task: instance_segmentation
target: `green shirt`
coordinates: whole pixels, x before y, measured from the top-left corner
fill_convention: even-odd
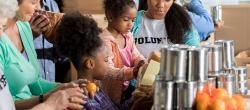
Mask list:
[[[25,51],[27,54],[28,59],[26,59],[10,40],[6,34],[2,36],[0,36],[0,69],[2,69],[4,73],[9,84],[10,91],[14,100],[22,99],[26,99],[30,98],[34,95],[38,95],[46,93],[56,87],[56,83],[49,82],[45,80],[41,79],[39,72],[39,65],[37,61],[37,55],[34,48],[32,31],[28,22],[25,22],[17,21],[16,24],[18,28],[21,38]]]

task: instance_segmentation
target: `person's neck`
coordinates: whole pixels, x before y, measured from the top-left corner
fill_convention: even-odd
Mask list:
[[[6,24],[7,28],[10,28],[15,26],[16,24],[16,20],[12,19],[8,19]]]
[[[95,80],[92,73],[89,72],[91,71],[79,71],[78,74],[78,79],[86,79],[91,82],[95,82],[93,81]]]
[[[107,30],[111,33],[114,38],[117,38],[120,33],[115,29],[111,26],[109,24]]]
[[[19,36],[19,33],[18,28],[16,24],[16,20],[12,19],[8,19],[6,25],[6,35],[7,33],[8,37],[10,37],[10,38],[14,36],[12,35],[16,36]]]

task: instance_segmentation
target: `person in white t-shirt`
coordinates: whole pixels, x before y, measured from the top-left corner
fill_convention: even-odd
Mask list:
[[[175,0],[147,0],[147,6],[148,6],[147,10],[142,10],[138,12],[136,18],[132,32],[134,37],[134,41],[138,50],[144,55],[144,57],[148,58],[150,53],[154,51],[159,51],[162,46],[170,44],[185,44],[195,46],[199,46],[200,42],[199,34],[192,24],[191,18],[190,17],[185,9],[179,5],[175,3]]]

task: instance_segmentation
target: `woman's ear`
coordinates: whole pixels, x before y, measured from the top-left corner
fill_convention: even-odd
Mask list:
[[[93,69],[95,66],[95,62],[93,58],[86,58],[83,64],[85,65],[83,66],[87,69]]]

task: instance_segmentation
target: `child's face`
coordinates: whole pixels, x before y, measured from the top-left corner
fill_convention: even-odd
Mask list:
[[[122,33],[126,33],[131,31],[130,30],[133,28],[135,17],[136,19],[136,13],[137,11],[135,6],[134,8],[128,7],[126,12],[125,12],[120,16],[112,21],[112,24],[116,30]]]
[[[100,48],[96,54],[96,56],[94,60],[95,62],[95,67],[93,69],[94,73],[93,71],[94,75],[93,73],[95,79],[100,80],[102,80],[107,73],[108,69],[108,56],[105,48],[103,47],[101,48]]]

